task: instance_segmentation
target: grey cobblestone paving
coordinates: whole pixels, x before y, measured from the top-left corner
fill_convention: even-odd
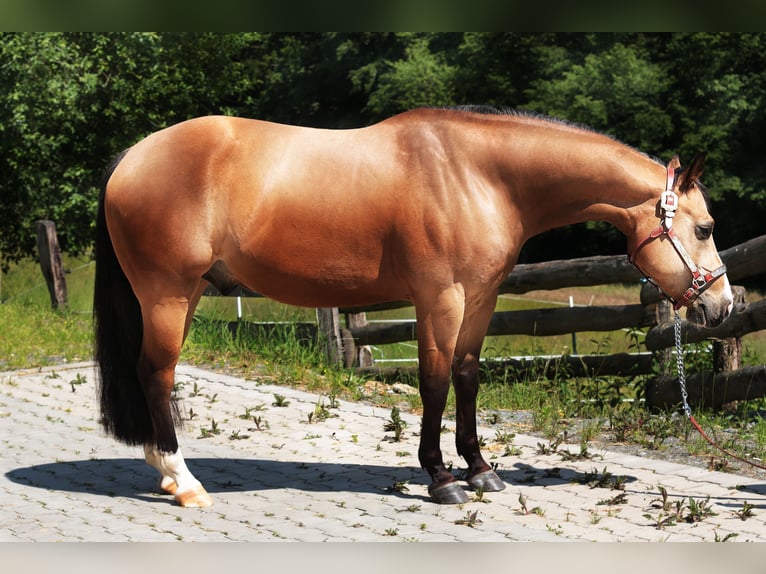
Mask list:
[[[141,449],[122,445],[104,435],[97,420],[95,373],[91,363],[0,373],[0,541],[306,541],[382,542],[387,541],[679,541],[766,541],[766,481],[612,452],[599,452],[594,460],[564,461],[559,454],[539,455],[538,438],[516,435],[512,442],[520,453],[506,456],[505,446],[495,443],[496,427],[479,429],[487,442],[486,451],[508,487],[461,506],[437,506],[427,499],[427,478],[417,462],[419,418],[403,412],[407,427],[401,442],[393,442],[383,427],[390,417],[390,409],[343,401],[333,407],[328,397],[183,366],[178,368],[177,381],[187,423],[178,435],[189,466],[215,499],[212,508],[183,509],[157,490],[155,471],[144,463]],[[666,488],[670,505],[706,502],[713,514],[698,522],[680,521],[659,529],[655,526],[673,511],[659,508],[660,486]],[[586,483],[589,477],[604,477],[605,470],[613,477],[624,477],[624,491],[593,487]],[[451,435],[443,435],[445,458],[461,468]],[[746,502],[753,506],[753,516],[743,521],[737,514]],[[327,407],[330,418],[309,418],[319,405]],[[275,393],[284,396],[289,406],[274,407]]]

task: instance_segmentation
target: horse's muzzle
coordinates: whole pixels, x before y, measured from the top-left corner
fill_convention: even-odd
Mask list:
[[[687,307],[686,319],[690,322],[702,325],[706,327],[715,327],[721,324],[731,313],[733,305],[731,298],[716,299],[702,295]]]

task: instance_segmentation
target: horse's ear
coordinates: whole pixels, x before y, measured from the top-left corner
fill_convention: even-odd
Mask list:
[[[683,193],[687,192],[695,182],[700,179],[704,170],[704,164],[706,157],[706,153],[700,153],[693,159],[692,163],[679,174],[679,191]]]

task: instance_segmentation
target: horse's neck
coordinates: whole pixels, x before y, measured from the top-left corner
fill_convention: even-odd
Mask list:
[[[563,141],[550,144],[545,156],[540,148],[537,158],[530,154],[517,156],[507,161],[517,163],[512,170],[514,174],[525,173],[527,180],[520,185],[513,181],[508,182],[509,189],[523,205],[534,205],[534,217],[529,223],[530,236],[560,226],[589,221],[606,221],[627,235],[632,233],[635,220],[632,211],[651,200],[658,199],[662,190],[662,178],[661,167],[639,153],[615,142],[586,137],[581,141]],[[520,163],[527,162],[526,170]]]

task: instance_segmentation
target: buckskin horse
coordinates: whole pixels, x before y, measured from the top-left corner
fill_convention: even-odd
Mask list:
[[[414,303],[418,325],[419,388],[423,409],[418,460],[431,479],[429,494],[436,503],[462,503],[468,498],[457,478],[445,467],[440,448],[441,420],[451,380],[456,394],[456,447],[467,464],[467,486],[493,492],[505,486],[482,456],[475,426],[480,350],[496,301],[499,285],[512,270],[525,240],[552,228],[593,219],[610,223],[626,236],[630,260],[679,307],[686,306],[688,319],[711,326],[720,323],[732,309],[731,289],[712,237],[713,223],[699,179],[703,169],[704,155],[682,168],[676,156],[667,166],[604,134],[553,119],[485,108],[466,108],[416,109],[360,129],[334,130],[299,127],[241,118],[214,116],[189,120],[156,132],[120,154],[106,174],[98,208],[94,308],[102,422],[107,433],[128,444],[143,445],[146,461],[160,472],[160,487],[183,506],[210,506],[212,499],[187,467],[177,441],[171,405],[175,368],[198,301],[209,283],[224,291],[238,284],[290,305],[317,307],[354,306],[404,299]]]

